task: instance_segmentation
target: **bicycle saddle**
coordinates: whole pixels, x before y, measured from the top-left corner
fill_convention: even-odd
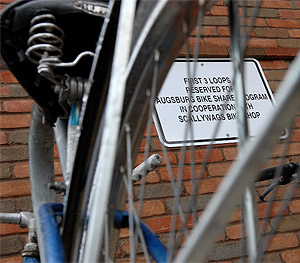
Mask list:
[[[66,115],[66,111],[67,103],[62,102],[64,99],[59,97],[61,92],[58,90],[68,81],[78,81],[78,76],[81,79],[88,79],[92,61],[92,52],[94,52],[104,18],[107,12],[108,8],[106,0],[100,2],[92,0],[86,1],[64,0],[18,0],[5,8],[2,12],[0,20],[1,38],[1,57],[26,91],[44,110],[46,122],[53,126],[58,116],[62,117]],[[64,68],[62,63],[73,62],[83,52],[85,52],[77,62]],[[59,66],[48,66],[52,63]]]

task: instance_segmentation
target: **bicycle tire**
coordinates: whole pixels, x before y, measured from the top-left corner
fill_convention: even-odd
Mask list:
[[[82,129],[78,143],[78,149],[75,157],[71,183],[65,212],[62,236],[66,257],[70,261],[78,256],[78,245],[76,242],[76,235],[81,235],[81,228],[83,225],[82,221],[84,220],[80,211],[85,207],[89,195],[87,194],[91,186],[96,161],[95,157],[97,152],[99,151],[101,134],[100,126],[107,94],[111,68],[114,46],[118,21],[119,5],[115,5],[112,13],[105,37],[102,44],[102,51],[99,55],[98,61],[95,60],[96,65],[94,74],[97,75],[97,79],[92,76],[93,82],[90,88],[88,100],[85,111],[85,116],[82,123]],[[81,152],[85,152],[84,156]]]

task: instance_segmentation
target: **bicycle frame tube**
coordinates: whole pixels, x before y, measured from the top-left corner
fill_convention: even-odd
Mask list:
[[[30,125],[29,144],[29,157],[30,173],[31,193],[33,205],[34,217],[36,220],[36,226],[39,248],[40,252],[41,262],[45,262],[44,241],[42,237],[40,217],[38,213],[40,208],[43,204],[56,202],[56,193],[48,188],[48,184],[54,182],[54,149],[53,151],[54,142],[53,128],[43,124],[43,113],[39,109],[38,105],[34,103]]]

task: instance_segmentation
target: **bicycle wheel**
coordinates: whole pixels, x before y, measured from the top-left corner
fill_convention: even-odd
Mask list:
[[[245,107],[237,112],[241,116],[240,147],[241,153],[226,177],[211,181],[218,184],[223,181],[215,196],[206,208],[206,204],[212,189],[205,191],[199,185],[200,179],[208,180],[204,174],[218,151],[214,149],[214,140],[208,145],[203,154],[203,147],[198,150],[189,142],[176,156],[179,160],[171,160],[164,145],[157,148],[164,153],[164,164],[169,174],[162,179],[168,192],[158,193],[153,186],[145,187],[145,177],[141,184],[131,186],[130,175],[147,123],[149,133],[152,124],[151,115],[147,112],[154,106],[150,104],[158,93],[172,62],[178,55],[189,34],[198,20],[200,30],[203,17],[210,3],[205,1],[200,7],[198,1],[161,1],[157,2],[141,1],[137,7],[136,20],[141,22],[134,31],[138,35],[133,37],[133,47],[128,65],[125,97],[117,148],[114,167],[110,172],[111,176],[110,183],[100,185],[98,176],[110,176],[96,173],[95,194],[91,187],[86,189],[86,196],[90,195],[91,209],[87,209],[88,202],[82,207],[83,215],[79,216],[78,223],[86,226],[83,237],[87,240],[84,249],[84,261],[103,261],[114,260],[118,251],[119,230],[115,226],[116,211],[123,210],[124,205],[129,209],[129,217],[125,213],[123,218],[130,227],[128,234],[122,232],[122,236],[130,236],[130,250],[127,239],[122,238],[120,244],[119,257],[125,256],[125,262],[129,257],[131,261],[149,260],[149,252],[157,261],[202,262],[206,259],[219,260],[208,254],[214,250],[213,243],[223,231],[235,208],[239,206],[248,187],[252,187],[256,179],[259,170],[265,162],[282,131],[286,127],[291,127],[293,117],[299,107],[299,76],[296,72],[299,62],[299,58],[288,78],[290,83],[284,82],[282,86],[294,89],[277,98],[279,107],[256,139],[248,138],[245,120]],[[234,246],[228,241],[227,250],[233,249],[228,259],[235,259],[249,257],[252,262],[260,261],[267,247],[264,241],[270,239],[269,234],[274,234],[274,230],[265,229],[266,224],[278,225],[273,221],[274,217],[267,216],[264,222],[261,215],[257,218],[254,213],[249,215],[249,208],[244,209],[250,219],[245,219],[254,225],[247,236],[250,242],[249,252],[238,252],[236,248],[244,248],[244,243]],[[157,259],[145,236],[140,217],[150,225],[154,222],[149,219],[142,207],[143,200],[149,201],[154,198],[151,192],[155,193],[166,202],[160,220],[170,220],[160,234],[166,249],[157,253],[163,254],[162,259]],[[229,5],[232,40],[232,58],[235,65],[235,73],[233,80],[236,91],[243,87],[242,66],[248,35],[241,37],[236,1],[231,1]],[[99,200],[106,187],[109,191],[105,208],[99,207],[95,200]],[[151,143],[150,133],[146,137],[144,159],[148,155]],[[92,171],[98,171],[97,166],[103,167],[107,164],[100,157]],[[257,228],[258,223],[264,225],[259,239]],[[188,175],[184,174],[184,165],[190,168]],[[99,154],[95,158],[102,155],[100,150],[106,149],[102,141]],[[174,174],[174,164],[178,164],[178,174]],[[100,226],[96,226],[92,218],[99,219]],[[195,69],[190,69],[190,78],[194,77]],[[290,197],[284,199],[283,212]],[[288,194],[294,192],[296,184],[292,184],[293,191],[289,189]],[[142,244],[142,249],[136,244],[139,239]],[[192,121],[187,121],[187,127],[192,126]],[[251,202],[250,209],[256,206],[255,202]],[[203,214],[203,219],[198,220],[198,214]],[[100,220],[97,210],[102,210]],[[197,45],[194,54],[198,54]],[[174,206],[170,198],[174,198]],[[167,216],[172,209],[171,216]],[[82,233],[79,237],[81,243]],[[193,60],[187,60],[192,64]],[[243,101],[237,103],[243,105]]]

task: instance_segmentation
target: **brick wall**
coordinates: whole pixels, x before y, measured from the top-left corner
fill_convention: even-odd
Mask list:
[[[1,63],[1,111],[0,120],[1,128],[0,135],[1,153],[0,194],[0,212],[6,212],[31,211],[28,159],[28,131],[32,102],[2,62]],[[252,33],[253,39],[249,41],[248,57],[253,57],[259,60],[272,90],[276,89],[290,63],[291,59],[297,54],[300,46],[300,1],[277,1],[267,0],[262,2],[262,6],[254,29]],[[299,262],[300,254],[300,190],[289,206],[282,223],[270,247],[269,252],[265,260],[269,262]],[[172,204],[169,200],[168,177],[164,162],[160,168],[150,173],[147,178],[148,188],[146,195],[145,209],[143,216],[146,223],[158,233],[164,236],[165,231],[169,228],[169,210]],[[229,57],[229,35],[227,10],[222,0],[218,0],[205,19],[203,29],[204,37],[201,41],[200,57]],[[235,144],[220,145],[216,148],[206,170],[204,187],[200,189],[199,208],[203,208],[212,193],[220,181],[237,152]],[[236,257],[235,252],[239,245],[239,240],[241,236],[240,212],[236,211],[224,233],[220,236],[219,241],[210,258],[214,261],[221,260],[222,262],[235,261]],[[27,237],[26,230],[14,226],[1,224],[0,229],[0,245],[1,255],[0,262],[21,262],[19,251],[23,249]],[[288,159],[300,163],[300,116],[296,121],[292,139],[292,146],[288,154]],[[119,254],[122,257],[127,255],[129,247],[126,237],[128,233],[122,230],[122,238]],[[156,132],[153,127],[151,139],[151,150],[162,155]],[[174,170],[177,169],[179,153],[176,149],[170,149],[169,156]],[[200,163],[204,149],[199,149],[196,153],[196,167]],[[183,177],[188,178],[190,174],[189,162],[187,159]],[[266,203],[259,202],[258,207],[260,216]],[[0,9],[12,0],[0,0]],[[277,161],[279,154],[277,150],[273,155],[272,163]],[[59,177],[61,171],[57,160],[55,172]],[[256,189],[259,193],[266,187],[263,183]],[[191,49],[195,42],[192,36],[189,41]],[[191,186],[187,182],[184,189],[189,192]],[[282,191],[279,191],[278,200],[280,200]],[[250,6],[254,1],[247,1]],[[139,160],[144,159],[140,153]]]

